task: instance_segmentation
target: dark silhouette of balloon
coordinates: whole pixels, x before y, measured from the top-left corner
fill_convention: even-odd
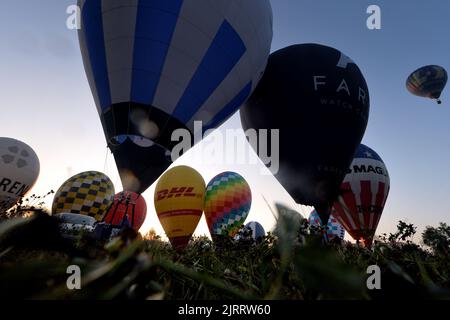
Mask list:
[[[360,145],[348,172],[341,187],[341,194],[334,205],[335,212],[334,215],[336,218],[353,238],[362,242],[366,247],[370,247],[376,230],[380,220],[390,189],[390,180],[388,171],[383,161],[375,151],[364,145]]]
[[[145,220],[147,212],[147,206],[143,196],[136,193],[132,192],[123,191],[115,195],[113,204],[109,209],[103,220],[107,223],[112,225],[119,226],[127,219],[129,223],[134,230],[139,231]]]
[[[252,199],[251,190],[246,180],[240,174],[233,172],[224,172],[212,178],[206,187],[205,204],[204,210],[207,223],[213,240],[217,240],[217,236],[222,237],[234,237],[239,231],[243,225],[250,211]]]
[[[440,99],[441,94],[445,87],[448,80],[448,75],[445,69],[442,67],[434,65],[430,65],[421,68],[413,72],[408,78],[406,84],[407,89],[413,94],[417,96],[429,98],[437,100],[438,105],[442,103]]]
[[[86,72],[101,120],[108,145],[114,155],[124,189],[139,193],[145,191],[171,164],[171,151],[178,141],[172,141],[172,135],[176,129],[185,129],[192,134],[197,131],[194,125],[194,121],[202,121],[203,127],[198,132],[216,128],[234,114],[255,88],[263,74],[270,51],[272,36],[272,12],[269,0],[250,1],[246,0],[188,1],[179,0],[163,1],[122,1],[78,0],[81,11],[80,45]]]
[[[364,134],[367,125],[369,113],[369,92],[364,78],[358,66],[348,57],[336,49],[316,44],[305,44],[292,46],[279,50],[271,55],[264,77],[251,97],[240,110],[243,129],[279,129],[279,169],[275,176],[298,204],[314,206],[320,214],[322,221],[328,221],[332,204],[337,197],[340,185],[344,177]],[[253,146],[256,152],[258,146]]]

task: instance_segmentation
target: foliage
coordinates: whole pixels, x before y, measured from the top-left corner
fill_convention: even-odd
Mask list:
[[[445,223],[440,223],[439,227],[435,228],[428,226],[423,233],[422,236],[424,244],[432,248],[433,252],[437,255],[441,255],[448,256],[450,253],[449,249],[450,247],[450,227]]]
[[[9,219],[0,224],[0,298],[51,299],[175,299],[179,300],[218,299],[396,299],[400,296],[406,298],[450,299],[450,274],[448,250],[449,228],[445,223],[436,228],[426,228],[423,242],[434,250],[428,251],[413,243],[411,239],[415,232],[415,226],[400,222],[396,233],[380,238],[370,250],[345,242],[325,243],[321,233],[311,229],[298,213],[282,206],[277,206],[279,219],[274,232],[256,242],[246,236],[237,241],[223,237],[213,242],[207,237],[194,238],[184,252],[176,252],[154,232],[150,232],[143,238],[130,230],[123,230],[118,238],[102,242],[94,239],[88,234],[79,235],[82,240],[70,241],[61,236],[57,221],[42,210],[38,210],[28,217],[18,217]],[[65,271],[69,265],[78,265],[82,272],[82,290],[68,291],[66,284],[68,275]],[[375,264],[381,268],[382,290],[367,290],[367,266]]]

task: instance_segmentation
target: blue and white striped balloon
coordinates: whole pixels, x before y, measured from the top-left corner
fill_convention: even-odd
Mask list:
[[[79,38],[85,69],[109,145],[115,156],[123,182],[125,173],[142,176],[149,158],[155,162],[155,155],[141,153],[143,148],[153,148],[161,159],[176,144],[170,140],[174,130],[181,128],[194,132],[194,121],[202,121],[204,131],[218,127],[239,109],[255,88],[263,75],[270,51],[272,38],[272,12],[269,0],[78,0],[81,11],[81,26]],[[158,167],[161,163],[154,163],[155,171],[161,171]],[[136,168],[139,161],[143,161],[142,168]]]
[[[324,233],[324,237],[328,240],[331,240],[337,237],[343,240],[345,236],[345,230],[343,226],[339,223],[332,213],[328,221],[327,228],[326,236]],[[313,210],[310,215],[308,220],[311,227],[321,227],[322,223],[320,218],[316,210]]]

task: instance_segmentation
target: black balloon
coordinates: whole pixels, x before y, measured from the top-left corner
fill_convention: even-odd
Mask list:
[[[279,171],[274,174],[297,203],[314,206],[319,213],[323,221],[327,221],[333,201],[337,198],[340,186],[366,130],[370,106],[369,91],[365,80],[358,66],[349,58],[336,49],[316,44],[304,44],[287,47],[272,54],[264,76],[256,90],[240,111],[243,129],[279,129],[280,140]]]

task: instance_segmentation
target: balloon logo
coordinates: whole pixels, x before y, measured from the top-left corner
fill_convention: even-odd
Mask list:
[[[205,206],[205,214],[208,226],[212,236],[218,235],[234,237],[238,233],[245,221],[250,211],[252,198],[250,187],[244,178],[238,174],[233,172],[224,172],[213,178],[208,184],[206,189]]]
[[[113,184],[108,176],[100,172],[93,171],[89,171],[75,175],[62,184],[56,193],[53,202],[52,210],[53,214],[66,213],[74,213],[94,217],[97,221],[101,221],[109,208],[113,202],[115,192]]]
[[[81,11],[81,28],[78,34],[85,69],[109,147],[114,155],[124,189],[140,193],[146,190],[171,164],[168,156],[176,143],[170,138],[176,129],[186,129],[194,134],[194,121],[202,121],[204,131],[216,128],[236,112],[250,95],[258,83],[265,69],[270,51],[272,38],[272,10],[269,0],[199,1],[172,0],[168,1],[126,1],[78,0]]]
[[[410,75],[407,80],[406,86],[409,92],[417,96],[422,97],[428,98],[437,100],[438,105],[442,103],[440,99],[441,94],[445,87],[448,80],[448,75],[445,69],[439,66],[433,65],[429,65],[421,68],[417,70]]]
[[[0,137],[0,210],[8,210],[20,200],[33,186],[37,180],[40,170],[40,165],[38,157],[31,147],[20,141],[12,138]]]
[[[345,235],[345,231],[344,227],[340,224],[334,216],[335,215],[331,214],[326,227],[327,227],[326,234],[325,232],[324,236],[326,240],[330,241],[336,238],[336,237],[342,240],[344,239]],[[311,227],[322,227],[323,225],[321,220],[316,210],[313,210],[310,215],[308,220]]]
[[[279,144],[280,162],[275,176],[297,203],[315,207],[321,215],[323,221],[328,221],[332,206],[339,193],[339,188],[352,161],[357,148],[362,140],[368,122],[370,101],[368,88],[362,72],[354,61],[337,49],[315,44],[302,44],[281,49],[270,56],[266,71],[256,90],[240,110],[243,129],[279,129],[280,137]]]
[[[336,211],[335,216],[353,238],[362,241],[365,246],[370,247],[376,230],[380,220],[390,189],[390,181],[389,174],[385,165],[381,158],[375,151],[364,145],[360,145],[350,168],[350,171],[345,178],[341,188],[341,194],[334,205]]]
[[[155,208],[159,219],[173,247],[178,250],[183,250],[187,245],[198,224],[203,213],[205,192],[205,182],[201,175],[194,169],[186,166],[179,166],[171,169],[164,174],[159,180],[156,186],[154,197]]]
[[[103,221],[111,225],[120,226],[127,221],[134,230],[138,231],[144,223],[146,217],[147,211],[147,206],[143,196],[136,193],[124,191],[115,195],[113,203],[108,212],[104,218]]]

